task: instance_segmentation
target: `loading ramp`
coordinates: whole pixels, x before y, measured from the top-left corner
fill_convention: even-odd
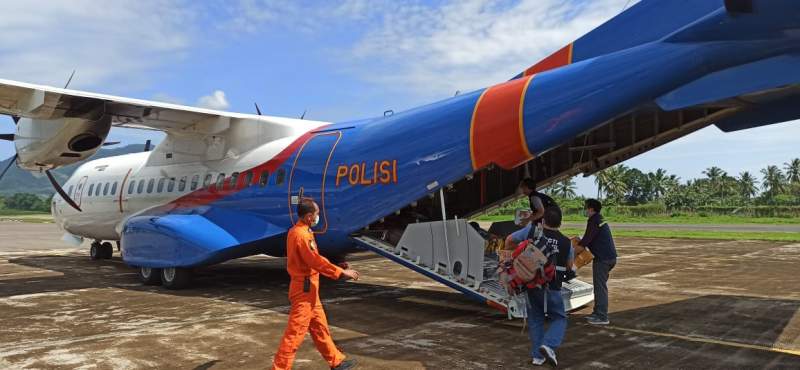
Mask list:
[[[361,247],[374,252],[434,280],[458,291],[477,301],[488,305],[506,314],[511,318],[523,318],[526,314],[526,295],[516,296],[509,295],[499,281],[497,273],[497,259],[485,255],[486,241],[465,219],[451,219],[452,220],[416,223],[408,224],[398,242],[394,245],[388,240],[386,233],[367,233],[353,236],[354,242]],[[561,291],[567,312],[589,304],[594,298],[592,285],[574,278],[569,282],[564,283]]]

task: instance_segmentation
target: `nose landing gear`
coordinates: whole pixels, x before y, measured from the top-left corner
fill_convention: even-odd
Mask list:
[[[97,240],[91,243],[90,250],[90,255],[91,259],[95,260],[104,259],[110,259],[113,255],[113,248],[110,242],[101,242]]]

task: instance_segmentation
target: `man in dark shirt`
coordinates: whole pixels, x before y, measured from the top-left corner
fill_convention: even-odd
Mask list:
[[[582,248],[588,248],[594,256],[592,264],[593,270],[593,281],[595,301],[593,313],[587,317],[588,323],[598,325],[609,325],[608,310],[608,292],[607,283],[610,271],[616,266],[617,253],[609,225],[604,220],[600,213],[602,206],[598,200],[588,198],[585,202],[586,214],[588,218],[587,225],[584,236],[579,241],[576,253],[582,252]]]
[[[545,194],[541,193],[536,190],[536,183],[530,178],[526,178],[521,180],[518,186],[518,192],[528,197],[531,211],[530,216],[521,220],[523,228],[509,235],[506,239],[505,248],[509,250],[514,250],[520,242],[526,239],[527,235],[541,222],[546,208],[557,205],[553,199]]]
[[[558,230],[561,224],[562,216],[560,208],[556,206],[551,206],[545,209],[542,226],[543,230],[542,238],[538,239],[535,244],[545,255],[549,255],[550,261],[556,265],[556,271],[555,278],[544,287],[528,289],[527,292],[530,305],[528,309],[528,326],[529,338],[532,344],[531,354],[533,365],[541,365],[547,362],[554,366],[558,365],[555,352],[563,340],[567,325],[564,303],[561,293],[561,287],[565,277],[567,261],[571,247],[571,241]],[[545,314],[550,320],[549,327],[545,331]]]

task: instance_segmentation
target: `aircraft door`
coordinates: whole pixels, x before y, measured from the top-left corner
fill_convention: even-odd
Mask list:
[[[296,157],[290,172],[288,185],[290,217],[293,224],[296,220],[296,207],[301,197],[312,197],[320,207],[320,221],[314,229],[315,233],[321,234],[326,232],[328,228],[328,222],[325,207],[325,187],[331,158],[342,135],[341,131],[314,134],[301,148]]]
[[[86,184],[88,180],[88,176],[84,176],[78,181],[77,185],[73,194],[67,194],[73,197],[73,199],[79,207],[81,206],[82,202],[82,194],[84,193],[85,189],[84,189]]]
[[[114,201],[114,202],[118,203],[118,209],[120,213],[124,213],[129,208],[128,204],[130,197],[130,193],[125,186],[131,186],[127,183],[129,182],[132,169],[129,169],[124,177],[118,190],[118,195]]]

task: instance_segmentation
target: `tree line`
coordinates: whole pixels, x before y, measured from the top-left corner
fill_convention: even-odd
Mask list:
[[[704,177],[683,181],[678,177],[661,169],[647,173],[620,164],[596,173],[594,181],[597,187],[597,198],[603,199],[611,204],[622,205],[639,205],[657,202],[663,204],[667,209],[680,210],[693,210],[701,207],[716,206],[720,207],[737,206],[800,206],[800,158],[795,158],[781,165],[770,165],[762,169],[758,175],[745,171],[733,176],[719,167],[713,166],[703,171]],[[545,192],[562,199],[576,199],[576,187],[573,178],[568,178],[546,187]]]
[[[28,193],[17,193],[7,196],[0,196],[0,209],[5,209],[25,211],[44,212],[50,212],[50,201],[53,197],[43,197],[39,195]]]

